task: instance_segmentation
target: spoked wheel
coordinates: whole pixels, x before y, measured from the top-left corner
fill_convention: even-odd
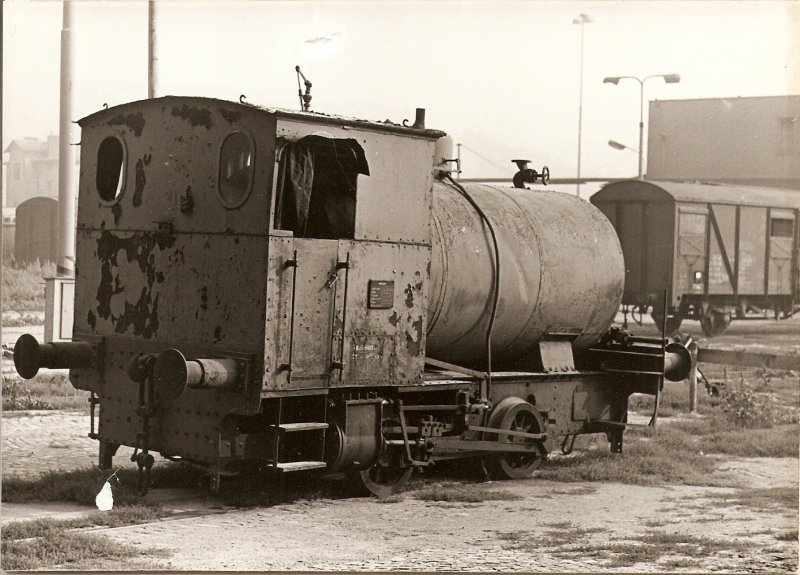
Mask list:
[[[405,468],[392,465],[384,465],[379,461],[371,468],[357,472],[357,476],[364,488],[370,493],[378,497],[386,497],[402,490],[411,477],[414,469],[410,467]]]
[[[730,315],[724,312],[720,312],[709,308],[706,313],[700,317],[700,322],[702,330],[705,336],[711,338],[722,334],[727,328],[731,321]]]
[[[675,332],[680,328],[683,318],[681,315],[677,315],[669,316],[668,314],[666,322],[666,334],[662,335],[669,335]],[[659,312],[653,311],[651,316],[658,330],[661,331],[663,319],[663,315]]]
[[[541,466],[546,457],[546,450],[540,441],[529,438],[514,436],[507,436],[492,433],[487,435],[487,440],[498,440],[517,444],[536,445],[536,450],[532,452],[508,453],[502,453],[491,456],[486,460],[487,470],[495,477],[501,479],[519,479],[528,477]],[[534,406],[520,398],[510,397],[501,401],[495,408],[489,420],[488,426],[492,428],[538,434],[543,432],[544,424],[541,416]]]
[[[380,498],[386,497],[402,490],[413,474],[413,467],[404,466],[404,458],[402,449],[397,447],[389,447],[384,445],[382,452],[375,463],[367,469],[355,471],[349,475],[361,486],[363,492],[372,494]],[[389,428],[398,427],[400,422],[390,418],[382,421],[384,439],[390,435]]]

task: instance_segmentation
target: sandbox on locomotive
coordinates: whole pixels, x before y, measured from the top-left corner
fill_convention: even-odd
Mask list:
[[[415,468],[448,458],[481,456],[494,476],[512,478],[528,477],[557,445],[565,449],[578,434],[607,433],[613,451],[621,451],[630,393],[658,394],[664,378],[683,379],[690,359],[682,345],[633,337],[610,327],[623,293],[623,258],[614,229],[596,207],[566,194],[477,185],[462,186],[450,178],[446,134],[425,128],[421,117],[410,127],[201,98],[165,97],[105,109],[79,121],[82,129],[73,342],[41,344],[26,334],[15,345],[15,362],[22,377],[33,377],[40,367],[69,368],[72,385],[92,393],[91,436],[100,440],[100,466],[109,468],[119,444],[135,447],[134,459],[146,473],[155,453],[205,466],[216,489],[220,478],[255,461],[274,473],[351,471],[372,493],[385,494],[401,487]],[[517,180],[536,178],[536,171],[525,169]]]

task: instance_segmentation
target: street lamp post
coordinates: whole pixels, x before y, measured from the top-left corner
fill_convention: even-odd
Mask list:
[[[621,79],[632,79],[637,81],[640,85],[640,112],[639,135],[639,154],[638,177],[639,181],[643,179],[643,155],[644,149],[643,144],[644,124],[643,120],[644,100],[644,85],[646,81],[652,78],[663,78],[666,83],[676,83],[680,82],[680,74],[659,74],[647,76],[642,79],[632,76],[607,77],[602,81],[605,83],[610,83],[617,85]]]
[[[579,101],[578,126],[578,140],[577,163],[577,182],[576,195],[580,196],[581,161],[581,147],[582,125],[582,104],[583,82],[583,69],[584,47],[584,24],[594,22],[589,15],[581,13],[578,17],[573,20],[572,24],[579,24],[581,28],[580,63]]]

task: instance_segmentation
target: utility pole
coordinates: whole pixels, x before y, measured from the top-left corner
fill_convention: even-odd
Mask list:
[[[73,129],[73,77],[72,70],[74,59],[74,45],[72,33],[73,0],[63,0],[63,22],[61,34],[60,114],[59,141],[59,172],[58,187],[59,209],[59,246],[57,272],[60,276],[74,277],[75,237],[76,222],[75,221],[77,188],[75,147],[72,145],[76,140]]]

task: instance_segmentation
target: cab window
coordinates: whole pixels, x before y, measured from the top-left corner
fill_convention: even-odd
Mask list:
[[[297,237],[327,239],[346,239],[354,237],[355,223],[356,193],[359,174],[369,175],[369,168],[362,148],[355,139],[338,139],[319,136],[308,136],[294,142],[285,141],[281,143],[279,180],[274,219],[274,228],[291,231]]]

